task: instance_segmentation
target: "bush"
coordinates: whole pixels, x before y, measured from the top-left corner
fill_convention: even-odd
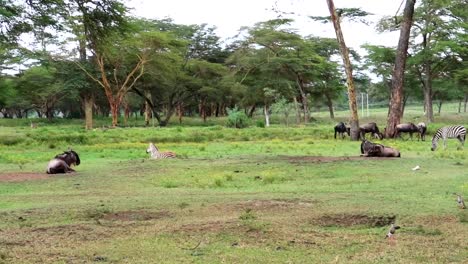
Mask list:
[[[260,128],[265,128],[265,122],[262,120],[257,120],[256,122],[256,126]]]
[[[228,127],[243,128],[248,127],[248,118],[246,114],[242,111],[240,111],[236,106],[235,108],[228,110],[228,116],[227,125]]]

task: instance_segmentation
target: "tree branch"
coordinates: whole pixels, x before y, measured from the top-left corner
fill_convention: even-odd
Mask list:
[[[104,87],[104,84],[96,78],[83,67],[80,63],[75,61],[75,64],[82,70],[86,73],[86,75],[96,82],[103,87]]]

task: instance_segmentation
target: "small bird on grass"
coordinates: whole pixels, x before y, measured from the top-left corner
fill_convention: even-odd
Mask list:
[[[464,200],[462,196],[456,193],[454,193],[452,194],[457,196],[457,203],[459,208],[462,209],[466,209],[466,204],[465,206]]]
[[[400,229],[400,226],[397,226],[393,223],[392,223],[390,228],[385,238],[392,239],[394,239],[394,235],[397,229]]]

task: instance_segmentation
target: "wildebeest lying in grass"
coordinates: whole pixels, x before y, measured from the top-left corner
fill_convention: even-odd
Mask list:
[[[360,136],[362,140],[365,140],[365,134],[367,133],[371,133],[371,135],[375,138],[379,139],[383,139],[383,134],[381,133],[380,132],[378,127],[376,123],[375,122],[371,122],[360,126]]]
[[[396,129],[395,137],[399,137],[402,138],[401,133],[409,133],[412,140],[413,136],[413,133],[420,133],[420,129],[413,123],[409,122],[410,123],[397,124],[395,131]]]
[[[344,122],[339,122],[334,128],[334,137],[336,140],[337,133],[343,138],[345,137],[345,133],[347,133],[349,137],[350,133],[350,128],[346,126]]]
[[[72,165],[78,166],[80,163],[80,159],[77,153],[70,149],[69,150],[64,152],[64,153],[56,155],[55,158],[50,161],[49,161],[46,172],[49,174],[66,173],[74,172],[75,170],[71,168],[71,164]]]
[[[367,140],[363,140],[361,144],[361,156],[370,157],[401,157],[400,152],[397,150],[380,144],[376,144],[371,142]]]

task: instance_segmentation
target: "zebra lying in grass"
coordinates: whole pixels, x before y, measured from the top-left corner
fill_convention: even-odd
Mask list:
[[[435,133],[432,139],[432,145],[431,149],[432,151],[436,150],[438,143],[439,139],[443,139],[444,150],[447,146],[447,141],[446,143],[447,138],[456,138],[460,141],[461,145],[460,147],[463,147],[466,137],[466,129],[464,126],[460,125],[455,125],[457,126],[446,126],[438,129]]]
[[[153,159],[174,158],[176,157],[176,154],[173,152],[160,152],[158,148],[152,143],[150,143],[148,148],[145,152],[150,153],[150,158]]]
[[[361,156],[368,157],[401,157],[401,155],[399,151],[395,149],[379,144],[373,143],[367,140],[363,140],[361,144]]]

